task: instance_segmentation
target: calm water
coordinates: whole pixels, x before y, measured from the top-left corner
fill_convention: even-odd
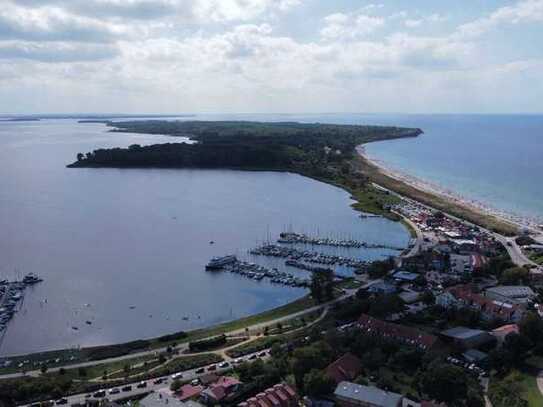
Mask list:
[[[189,329],[233,319],[284,304],[304,294],[304,290],[271,285],[265,281],[257,282],[234,275],[205,273],[204,266],[211,256],[235,253],[242,256],[255,244],[289,227],[301,231],[339,236],[351,236],[371,242],[405,246],[409,237],[401,225],[381,219],[361,220],[349,206],[351,201],[344,191],[297,175],[284,173],[195,170],[169,170],[65,169],[78,153],[101,147],[172,142],[169,137],[108,133],[102,124],[78,124],[73,120],[46,120],[39,122],[0,123],[0,278],[13,278],[29,272],[39,273],[46,281],[28,290],[22,308],[9,325],[0,349],[2,355],[68,347],[113,343]],[[380,258],[392,253],[384,250],[348,250],[343,253],[366,259]],[[258,257],[259,264],[270,265],[277,264]],[[305,274],[292,268],[292,273]]]
[[[452,190],[462,195],[491,205],[496,208],[526,216],[543,219],[543,116],[525,115],[418,115],[414,116],[373,116],[372,123],[392,123],[419,127],[423,129],[425,134],[415,139],[396,140],[369,144],[367,150],[369,154],[383,161],[391,167]]]

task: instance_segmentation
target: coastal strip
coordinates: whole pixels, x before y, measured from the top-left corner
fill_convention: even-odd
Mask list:
[[[481,227],[506,236],[513,236],[518,235],[520,231],[525,225],[499,215],[498,213],[490,208],[475,205],[451,193],[445,193],[424,183],[387,168],[367,155],[363,144],[356,148],[358,154],[353,161],[358,168],[369,177],[371,181],[378,185],[408,198],[449,214],[466,220]]]

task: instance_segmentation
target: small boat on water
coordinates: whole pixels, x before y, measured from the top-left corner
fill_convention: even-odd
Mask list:
[[[236,256],[232,255],[226,255],[228,256],[218,257],[213,257],[206,266],[206,270],[219,270],[223,268],[228,265],[235,263],[237,260]]]
[[[33,273],[28,273],[23,279],[23,283],[27,285],[30,285],[38,283],[43,281],[43,279],[42,279]]]
[[[93,322],[88,320],[84,322],[88,325],[91,325],[92,323]]]

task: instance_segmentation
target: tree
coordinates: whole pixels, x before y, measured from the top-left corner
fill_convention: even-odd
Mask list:
[[[304,390],[307,395],[311,397],[320,397],[328,395],[332,393],[335,387],[335,383],[333,379],[328,376],[323,370],[312,369],[309,373],[304,376]]]
[[[449,365],[439,361],[433,361],[425,371],[417,376],[417,382],[420,390],[424,393],[428,395],[430,399],[434,399],[440,402],[451,403],[458,400],[466,400],[468,389],[468,377],[464,370],[456,366]]]
[[[434,305],[435,303],[435,297],[431,290],[425,290],[422,295],[421,298],[422,302],[427,305]]]
[[[78,376],[81,377],[86,377],[87,373],[85,368],[83,367],[79,367],[78,370]]]
[[[171,383],[170,388],[170,390],[173,392],[177,392],[182,386],[182,382],[178,379],[176,379]]]
[[[514,267],[505,270],[501,275],[499,279],[500,283],[506,285],[521,285],[529,283],[529,270],[524,267]]]
[[[77,161],[82,161],[84,157],[84,155],[82,153],[78,153],[77,156]]]
[[[47,372],[48,368],[46,364],[42,364],[40,368],[40,372],[43,374],[45,374]]]
[[[61,367],[58,372],[60,376],[61,374],[61,376],[64,375],[65,375],[66,371],[66,369],[62,367]]]

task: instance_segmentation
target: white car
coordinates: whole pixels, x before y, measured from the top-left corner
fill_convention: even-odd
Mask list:
[[[175,373],[171,375],[171,378],[174,380],[180,378],[182,378],[183,374],[182,376],[182,373],[178,372],[179,373]]]

